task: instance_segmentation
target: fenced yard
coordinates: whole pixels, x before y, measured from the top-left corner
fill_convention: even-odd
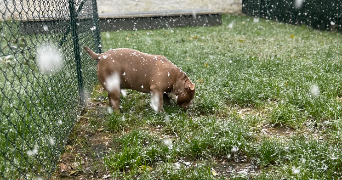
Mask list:
[[[80,105],[88,93],[91,92],[96,81],[95,62],[91,61],[86,61],[87,57],[80,54],[80,47],[84,45],[90,46],[97,50],[96,31],[92,30],[96,23],[93,19],[93,15],[97,12],[93,5],[94,1],[89,0],[81,1],[61,1],[28,1],[24,2],[14,1],[0,1],[0,105],[0,179],[27,179],[48,178],[55,169],[61,152],[64,147],[67,138],[81,109]]]
[[[341,115],[342,78],[341,73],[342,50],[340,33],[314,30],[305,26],[295,26],[246,16],[224,15],[222,19],[222,26],[213,27],[177,28],[156,30],[102,32],[103,51],[115,48],[126,47],[153,54],[162,54],[183,70],[196,85],[196,95],[194,104],[186,113],[174,104],[164,106],[166,112],[155,114],[150,105],[150,95],[128,90],[127,96],[121,98],[122,114],[112,114],[108,110],[106,93],[100,86],[96,87],[88,103],[88,107],[71,134],[64,153],[61,158],[59,171],[56,176],[63,178],[154,179],[336,179],[342,176]]]
[[[61,0],[57,1],[1,1],[0,10],[0,179],[89,179],[93,178],[114,179],[258,179],[337,179],[342,176],[341,115],[342,91],[341,60],[341,33],[320,31],[303,26],[295,26],[257,18],[234,15],[223,15],[221,27],[195,27],[169,28],[158,30],[116,31],[102,33],[102,46],[100,42],[98,20],[95,0],[72,1]],[[98,52],[121,47],[133,48],[147,53],[164,55],[184,71],[196,85],[196,95],[193,106],[187,111],[183,111],[173,103],[165,105],[165,112],[156,114],[150,106],[150,95],[129,91],[121,98],[122,113],[114,115],[109,108],[106,92],[97,84],[96,71],[96,62],[92,60],[80,49],[84,45]],[[87,106],[82,112],[82,108],[87,99]]]

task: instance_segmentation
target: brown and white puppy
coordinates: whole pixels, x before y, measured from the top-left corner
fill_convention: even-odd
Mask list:
[[[112,107],[114,111],[119,111],[120,89],[131,89],[146,93],[152,93],[151,103],[152,107],[155,111],[159,111],[163,109],[163,93],[173,93],[177,97],[175,101],[180,106],[186,109],[189,107],[191,101],[194,97],[195,93],[195,84],[190,81],[186,74],[165,57],[160,55],[152,55],[135,50],[132,49],[122,48],[111,50],[101,54],[97,54],[87,47],[84,48],[91,58],[98,61],[97,68],[97,75],[100,82],[104,88],[108,93],[109,103]]]

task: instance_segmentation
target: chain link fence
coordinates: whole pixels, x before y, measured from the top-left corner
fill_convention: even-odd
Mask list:
[[[80,49],[84,46],[89,46],[97,52],[101,51],[96,0],[0,0],[0,179],[48,179],[55,170],[60,154],[64,147],[67,137],[80,113],[88,92],[92,91],[93,84],[97,82],[96,73],[96,62],[88,58],[87,54]]]
[[[242,0],[242,12],[248,15],[258,17],[275,20],[282,22],[301,25],[307,25],[320,30],[333,30],[342,31],[342,1],[338,0],[312,0],[308,1],[300,0]]]

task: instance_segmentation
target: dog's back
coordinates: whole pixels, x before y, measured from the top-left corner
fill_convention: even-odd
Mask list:
[[[171,61],[167,60],[164,56],[158,55],[152,55],[135,50],[131,49],[123,48],[119,48],[108,51],[102,54],[98,55],[98,78],[105,82],[105,78],[116,72],[120,75],[122,89],[132,89],[147,93],[150,93],[150,88],[151,84],[159,84],[160,87],[166,91],[170,91],[172,87],[171,85],[175,82],[178,77],[180,71]]]

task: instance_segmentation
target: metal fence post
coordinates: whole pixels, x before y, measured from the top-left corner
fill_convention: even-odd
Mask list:
[[[98,53],[102,53],[101,37],[100,34],[99,19],[97,7],[97,3],[96,0],[92,0],[93,14],[93,23],[95,28],[96,26],[95,31],[95,36],[94,34],[95,40],[95,49],[96,47],[95,51]]]
[[[72,31],[72,37],[73,41],[74,53],[76,65],[77,74],[78,82],[78,87],[80,99],[80,105],[83,106],[84,106],[86,101],[84,91],[83,79],[82,74],[81,60],[80,51],[79,40],[78,36],[77,23],[76,13],[74,0],[69,0],[70,18],[71,27]]]

